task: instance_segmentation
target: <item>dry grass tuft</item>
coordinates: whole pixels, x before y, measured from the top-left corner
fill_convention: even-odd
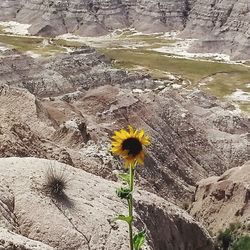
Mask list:
[[[50,166],[45,175],[44,192],[45,190],[46,195],[49,195],[53,200],[62,204],[70,207],[72,206],[72,202],[66,194],[65,192],[69,186],[70,180],[66,175],[63,169],[59,170],[54,170],[56,169],[51,166]]]

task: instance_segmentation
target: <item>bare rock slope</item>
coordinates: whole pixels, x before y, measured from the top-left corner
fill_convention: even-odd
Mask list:
[[[118,184],[69,166],[57,162],[33,158],[6,158],[0,160],[0,169],[1,189],[5,189],[1,196],[1,213],[5,213],[5,216],[0,218],[1,226],[15,232],[10,234],[4,229],[0,229],[0,237],[5,241],[27,241],[27,247],[21,249],[48,249],[69,250],[77,249],[81,250],[91,249],[124,250],[128,249],[126,225],[119,222],[111,222],[115,216],[126,211],[125,206],[122,201],[115,197],[115,189]],[[148,233],[148,240],[146,249],[153,249],[158,250],[169,249],[178,250],[182,249],[203,250],[212,250],[213,246],[205,230],[192,219],[188,214],[172,204],[157,196],[137,189],[135,198],[136,216],[136,225],[138,229],[145,228]],[[64,198],[60,200],[56,200],[47,195],[43,190],[46,179],[46,172],[51,167],[55,173],[64,175],[68,183]],[[33,246],[29,247],[29,241],[33,242]],[[26,237],[33,240],[26,240]],[[43,242],[46,246],[37,241]]]
[[[57,58],[42,61],[20,56],[2,60],[2,81],[4,85],[1,92],[0,101],[1,140],[0,153],[2,157],[11,156],[33,156],[51,159],[55,159],[109,179],[116,179],[114,172],[122,167],[120,163],[109,154],[110,139],[114,130],[131,124],[145,129],[152,139],[152,145],[149,150],[145,165],[145,170],[140,172],[140,177],[138,181],[142,187],[163,197],[172,199],[179,204],[192,195],[196,182],[211,175],[219,175],[229,168],[238,166],[250,159],[249,140],[250,123],[249,118],[241,117],[230,104],[224,103],[199,91],[181,90],[175,90],[166,84],[153,81],[150,77],[110,68],[95,52],[84,52],[71,55],[62,55]],[[27,69],[27,61],[32,60],[29,66],[37,69],[33,71]],[[70,65],[74,66],[72,75],[69,70]]]
[[[250,174],[250,162],[248,162],[240,167],[234,168],[227,171],[222,176],[216,176],[205,179],[199,182],[198,185],[195,196],[195,200],[191,209],[191,214],[213,232],[216,233],[220,230],[228,227],[230,223],[240,222],[246,225],[249,225],[250,208],[249,204],[250,194],[249,186]]]
[[[196,0],[189,14],[188,20],[185,30],[185,34],[193,38],[199,38],[202,40],[196,44],[193,49],[196,50],[201,50],[209,52],[214,52],[216,51],[226,53],[231,55],[236,59],[249,59],[250,55],[249,51],[250,41],[250,4],[248,0],[228,0],[216,1],[212,0],[206,1],[200,0]]]

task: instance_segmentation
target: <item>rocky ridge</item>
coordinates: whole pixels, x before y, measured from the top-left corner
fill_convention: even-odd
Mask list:
[[[157,86],[157,84],[151,80],[149,76],[142,73],[130,73],[123,70],[116,69],[111,67],[110,63],[102,54],[98,53],[93,49],[87,46],[76,51],[66,54],[61,54],[54,58],[45,59],[41,58],[33,58],[27,55],[21,54],[15,52],[7,52],[0,57],[0,67],[1,85],[7,84],[6,85],[24,88],[35,95],[41,97],[57,96],[65,94],[79,91],[83,92],[91,87],[92,88],[108,84],[112,85],[119,84],[123,86],[132,88],[137,86],[139,81],[141,89],[142,88]]]
[[[249,22],[250,8],[248,0],[229,0],[217,1],[211,0],[207,1],[199,0],[173,0],[169,1],[161,0],[154,1],[150,0],[124,0],[120,1],[116,0],[98,1],[90,0],[82,1],[78,0],[68,1],[49,1],[45,0],[25,1],[16,0],[10,1],[5,0],[0,2],[0,20],[4,21],[13,20],[23,23],[32,24],[29,30],[31,34],[46,35],[52,36],[67,33],[72,33],[87,36],[105,35],[115,29],[121,29],[129,27],[133,27],[140,31],[146,32],[181,31],[181,36],[201,39],[193,47],[193,51],[216,52],[221,52],[226,53],[237,59],[249,59],[249,34],[250,24]]]

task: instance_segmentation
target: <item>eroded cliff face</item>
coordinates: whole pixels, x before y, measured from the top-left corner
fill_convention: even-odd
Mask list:
[[[189,6],[186,0],[182,0],[172,1],[174,0],[167,1],[161,0],[157,1],[145,0],[138,0],[134,6],[134,8],[130,8],[130,15],[132,19],[131,25],[140,31],[151,32],[157,32],[173,30],[182,30],[186,22],[187,14],[188,16]]]
[[[128,27],[133,27],[140,31],[149,32],[159,32],[172,30],[177,31],[182,31],[181,36],[201,39],[192,47],[192,51],[216,52],[221,52],[229,54],[234,58],[249,59],[250,55],[249,49],[250,15],[250,5],[248,0],[226,0],[220,1],[210,0],[206,1],[202,0],[159,0],[155,1],[149,0],[85,0],[59,1],[37,0],[32,1],[22,0],[5,0],[0,2],[0,20],[4,21],[9,20],[16,20],[22,23],[27,23],[32,24],[30,28],[31,34],[48,35],[52,36],[67,33],[73,33],[85,36],[93,36],[106,34],[116,29],[120,29]]]
[[[206,1],[200,0],[196,0],[189,14],[187,25],[185,29],[185,35],[192,37],[200,38],[202,40],[194,46],[193,50],[201,50],[209,52],[213,52],[217,50],[231,55],[235,58],[240,58],[249,59],[250,55],[249,49],[250,43],[250,4],[248,0],[226,0],[218,1],[212,0]]]
[[[150,32],[154,32],[170,30],[178,30],[183,28],[188,13],[189,5],[186,0],[172,0],[167,2],[162,0],[158,1],[144,0],[121,0],[108,0],[104,1],[98,0],[89,0],[82,1],[78,0],[66,1],[48,1],[44,0],[26,1],[12,0],[14,1],[4,1],[0,3],[0,7],[1,21],[10,20],[14,19],[20,22],[33,24],[30,29],[31,34],[54,35],[66,33],[74,33],[82,35],[102,35],[115,29],[124,28],[131,26],[135,27],[139,30]]]
[[[240,116],[230,104],[224,103],[199,91],[187,90],[176,90],[171,87],[171,83],[153,81],[149,76],[113,69],[100,54],[91,49],[84,48],[70,55],[60,55],[54,58],[44,59],[34,59],[22,54],[7,56],[0,61],[2,66],[1,77],[2,84],[0,103],[1,141],[0,156],[34,156],[58,160],[109,179],[116,179],[115,171],[121,168],[121,164],[108,153],[110,140],[114,129],[119,129],[131,124],[137,127],[143,127],[152,139],[152,144],[145,162],[145,168],[139,170],[138,181],[142,187],[163,197],[174,201],[179,204],[192,195],[197,181],[214,174],[222,174],[226,169],[240,165],[250,159],[249,142],[250,120]]]

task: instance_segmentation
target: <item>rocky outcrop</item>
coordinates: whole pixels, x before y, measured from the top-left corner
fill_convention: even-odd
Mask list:
[[[221,229],[227,228],[230,223],[241,223],[245,225],[249,224],[250,209],[249,204],[250,192],[249,188],[250,172],[250,162],[248,162],[240,167],[234,168],[227,171],[222,175],[209,178],[198,182],[194,202],[191,208],[191,213],[194,217],[205,225],[213,232],[216,233]]]
[[[228,0],[216,1],[212,0],[206,1],[200,0],[196,0],[191,11],[190,11],[187,24],[185,31],[186,35],[193,38],[199,38],[200,40],[192,49],[198,51],[202,50],[208,52],[214,52],[216,51],[226,53],[232,55],[235,59],[239,58],[244,59],[249,59],[250,55],[249,51],[250,17],[250,8],[248,0]]]
[[[7,207],[11,204],[9,218],[14,214],[15,218],[15,223],[8,219],[20,236],[2,229],[0,231],[0,236],[6,241],[19,242],[27,242],[27,247],[21,249],[58,249],[62,250],[77,249],[104,249],[123,250],[128,249],[126,223],[114,222],[113,218],[117,215],[125,212],[125,205],[115,194],[115,190],[118,184],[99,177],[57,162],[33,158],[6,158],[0,160],[0,172],[1,186],[7,190],[0,194],[2,203]],[[135,197],[136,217],[136,225],[137,229],[145,228],[148,235],[147,245],[144,249],[162,250],[167,248],[175,250],[184,249],[200,250],[212,250],[213,246],[207,232],[186,213],[174,205],[155,195],[138,190]],[[43,190],[46,179],[46,173],[51,167],[56,174],[63,174],[67,181],[67,187],[64,198],[59,200],[50,197]],[[33,247],[29,247],[30,242],[34,243]],[[37,241],[43,242],[46,246]]]
[[[112,68],[110,65],[108,60],[101,54],[89,47],[83,47],[80,49],[68,54],[62,54],[54,58],[44,59],[36,59],[26,55],[20,54],[15,52],[5,55],[0,58],[0,78],[1,76],[0,84],[3,88],[5,84],[12,86],[25,88],[37,96],[44,97],[64,95],[64,100],[75,98],[83,92],[91,87],[92,88],[108,84],[113,85],[119,84],[125,87],[133,88],[137,87],[142,88],[148,88],[156,86],[158,85],[151,80],[149,76],[142,73],[129,73],[124,70]],[[75,91],[75,93],[67,96],[66,93],[71,93]]]

